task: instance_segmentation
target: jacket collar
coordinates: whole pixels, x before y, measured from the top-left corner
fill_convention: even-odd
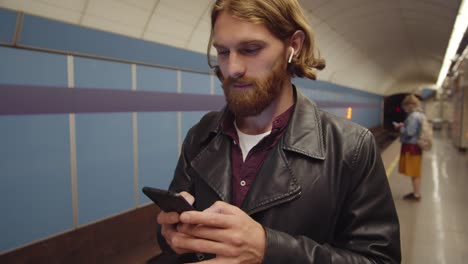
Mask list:
[[[309,157],[324,160],[325,158],[325,148],[324,143],[325,141],[323,133],[322,124],[319,113],[319,110],[315,103],[302,94],[295,86],[293,86],[296,102],[294,112],[290,119],[289,124],[284,136],[283,149],[296,152]]]

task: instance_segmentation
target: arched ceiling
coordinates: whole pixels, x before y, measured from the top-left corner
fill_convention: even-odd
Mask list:
[[[318,74],[318,79],[384,95],[417,90],[423,87],[431,87],[436,83],[461,0],[299,0],[314,30],[318,47],[327,64],[326,68]],[[7,8],[84,26],[178,47],[198,52],[205,53],[210,29],[209,13],[212,0],[22,0],[0,0],[0,7]]]

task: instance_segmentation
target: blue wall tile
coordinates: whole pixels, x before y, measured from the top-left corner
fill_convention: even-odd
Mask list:
[[[9,44],[14,42],[13,41],[14,37],[16,28],[17,12],[12,11],[4,9],[0,9],[0,42],[7,43]]]
[[[109,58],[119,59],[155,65],[163,65],[171,67],[208,72],[209,69],[206,62],[206,55],[156,43],[88,28],[25,14],[19,44],[31,47],[44,48],[57,51],[91,55]]]
[[[296,78],[293,81],[302,92],[305,95],[314,101],[319,102],[323,101],[330,102],[341,103],[344,107],[319,107],[323,110],[338,116],[346,118],[347,114],[347,108],[352,106],[352,121],[368,128],[379,126],[381,123],[381,115],[382,113],[381,104],[383,97],[378,95],[357,90],[329,83]],[[368,106],[360,106],[358,107],[351,105],[356,103],[361,104],[365,104]]]
[[[52,115],[48,116],[0,116],[0,210],[1,214],[0,225],[0,252],[9,250],[27,243],[71,229],[73,224],[70,167],[70,158],[68,120],[68,115]]]
[[[132,86],[131,68],[130,64],[107,61],[86,58],[76,57],[74,59],[74,71],[75,87],[86,88],[103,88],[116,89],[131,90]]]
[[[172,178],[178,157],[178,135],[177,112],[168,112],[166,113],[138,113],[138,156],[139,178],[139,204],[144,204],[151,201],[140,191],[143,186],[150,186],[160,188],[167,189]],[[177,92],[177,71],[173,70],[142,66],[137,66],[137,90],[172,92]]]
[[[181,75],[181,87],[182,93],[206,94],[210,94],[211,92],[211,79],[210,75],[206,74],[195,73],[187,72],[182,72]]]
[[[0,82],[4,84],[16,84],[37,85],[60,86],[67,86],[67,61],[66,56],[48,53],[25,50],[3,47],[0,46]]]
[[[117,114],[76,114],[77,175],[78,189],[78,221],[80,225],[95,221],[131,209],[134,205],[134,183],[133,140],[132,117],[131,113],[121,113]],[[123,89],[131,90],[131,67],[127,64],[83,58],[75,58],[75,87]]]
[[[211,94],[211,79],[210,75],[206,74],[202,74],[186,72],[181,73],[181,87],[182,93],[207,94]],[[182,112],[182,138],[184,139],[189,129],[199,121],[203,115],[207,113],[206,111],[204,112],[195,111],[193,112]]]
[[[146,196],[141,193],[141,187],[146,186],[167,189],[171,180],[172,180],[178,157],[177,120],[177,113],[138,113],[138,157],[139,177],[140,205],[150,201]]]
[[[134,188],[132,126],[131,113],[122,114],[76,114],[77,177],[78,189],[78,221],[80,225],[86,224],[131,209],[134,205]]]
[[[137,66],[137,90],[152,91],[173,92],[173,93],[177,92],[177,70],[168,69],[151,67],[147,66]]]
[[[0,222],[0,252],[20,245],[65,231],[72,227],[72,222],[69,133],[68,115],[40,115],[36,116],[0,116],[0,211],[2,215]],[[0,82],[14,84],[28,84],[66,87],[67,82],[66,67],[66,57],[61,55],[0,47]]]

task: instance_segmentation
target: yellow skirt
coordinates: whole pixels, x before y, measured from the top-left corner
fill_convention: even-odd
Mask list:
[[[412,154],[408,152],[405,152],[400,154],[399,167],[399,172],[405,175],[405,176],[416,177],[420,177],[421,175],[422,155],[420,154]]]

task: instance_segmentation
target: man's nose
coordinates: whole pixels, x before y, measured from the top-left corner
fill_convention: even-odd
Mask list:
[[[228,68],[228,73],[231,78],[238,78],[242,77],[245,73],[246,69],[246,66],[244,60],[237,54],[233,52],[231,52],[229,57]]]

